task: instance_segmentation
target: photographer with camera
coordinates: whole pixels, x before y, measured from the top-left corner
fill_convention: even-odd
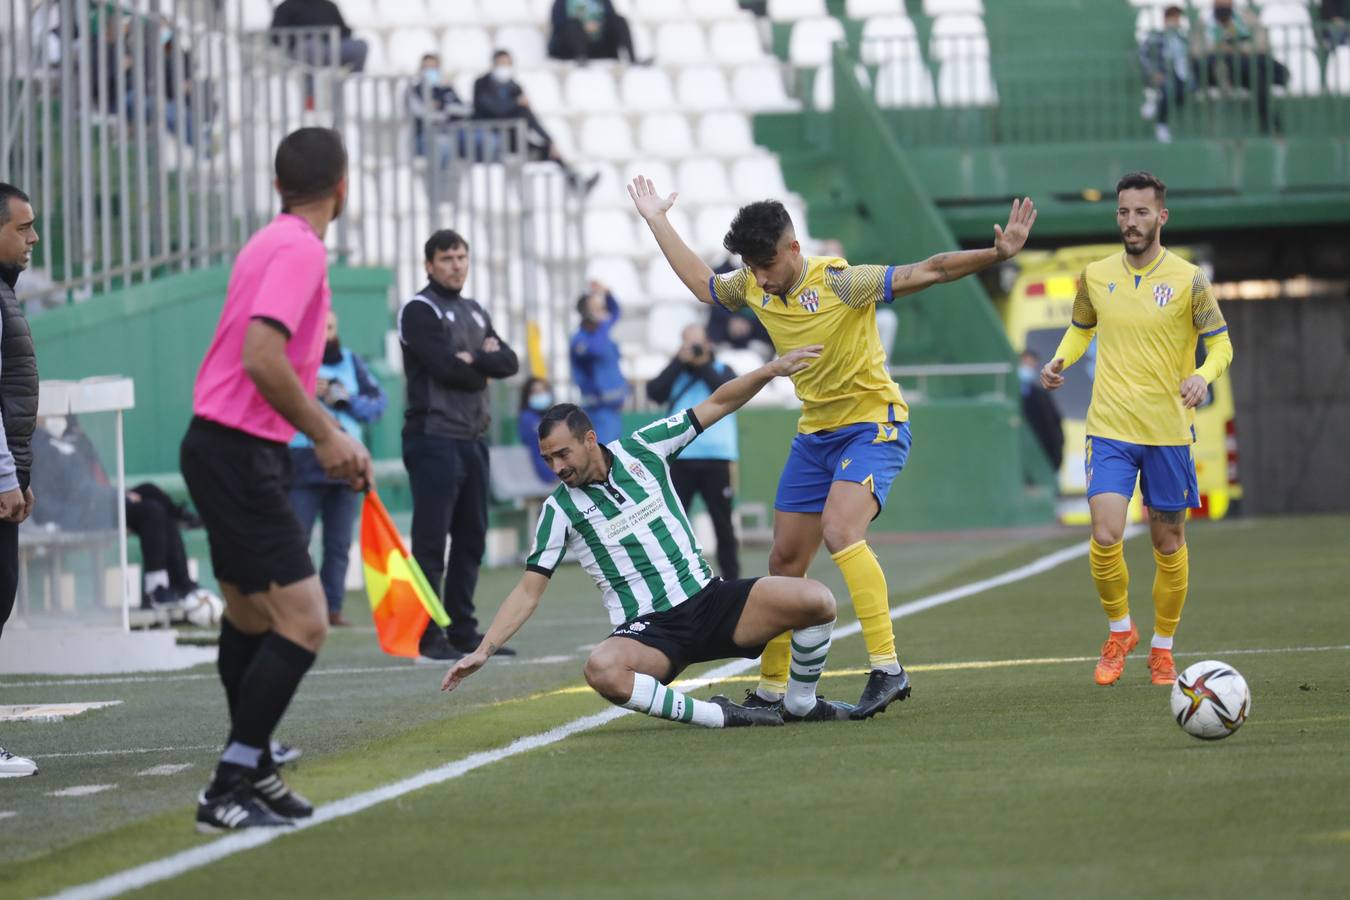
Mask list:
[[[681,504],[688,514],[695,493],[702,497],[713,523],[717,542],[718,575],[727,580],[739,579],[738,545],[732,520],[732,465],[738,458],[738,438],[736,418],[733,413],[706,429],[670,463],[673,483]],[[647,385],[647,395],[653,402],[666,404],[668,415],[693,407],[708,397],[721,385],[736,377],[736,372],[715,358],[703,325],[694,324],[684,328],[682,347],[667,367]]]

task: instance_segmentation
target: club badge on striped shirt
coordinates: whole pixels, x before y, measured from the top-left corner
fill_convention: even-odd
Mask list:
[[[810,289],[803,292],[800,296],[800,305],[807,311],[813,313],[817,312],[819,305],[819,299],[818,292],[814,289]]]
[[[1155,285],[1154,292],[1155,303],[1161,308],[1166,306],[1173,296],[1173,291],[1170,285],[1164,284]]]

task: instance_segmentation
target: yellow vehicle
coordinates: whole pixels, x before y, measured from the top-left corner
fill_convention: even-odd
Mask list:
[[[1016,351],[1030,349],[1044,362],[1050,359],[1070,322],[1079,274],[1088,263],[1120,251],[1119,244],[1066,247],[1052,252],[1027,252],[1020,255],[1015,279],[1007,295],[995,300],[1011,344]],[[1221,518],[1228,514],[1233,502],[1241,499],[1234,403],[1230,379],[1227,372],[1211,386],[1208,398],[1196,409],[1194,450],[1201,507],[1191,511],[1193,517]],[[1091,394],[1096,348],[1095,340],[1081,360],[1065,372],[1065,384],[1053,395],[1063,416],[1064,448],[1063,463],[1058,474],[1060,494],[1059,515],[1062,522],[1078,524],[1088,521],[1084,467],[1085,422]],[[1133,520],[1141,520],[1144,513],[1138,488],[1131,504]],[[1193,248],[1168,247],[1169,251],[1195,262]],[[1204,360],[1204,342],[1197,342],[1197,366]]]

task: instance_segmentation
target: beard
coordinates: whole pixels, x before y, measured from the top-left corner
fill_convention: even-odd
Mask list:
[[[1121,238],[1128,252],[1135,254],[1142,252],[1152,245],[1158,233],[1158,229],[1156,225],[1151,230],[1136,229],[1136,236],[1129,236],[1125,230],[1120,231]]]

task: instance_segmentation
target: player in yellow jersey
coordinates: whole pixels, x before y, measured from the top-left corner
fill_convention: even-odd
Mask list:
[[[749,307],[766,327],[778,352],[818,343],[825,348],[816,364],[792,377],[803,410],[775,498],[774,541],[769,566],[771,574],[804,576],[822,541],[840,567],[864,635],[871,672],[852,717],[868,718],[909,693],[910,681],[897,659],[885,575],[866,541],[867,528],[883,506],[892,482],[904,465],[910,446],[907,406],[888,371],[875,320],[875,304],[969,275],[1015,255],[1023,246],[1037,214],[1030,199],[1014,202],[1006,228],[994,225],[995,243],[990,249],[943,253],[916,264],[851,266],[842,258],[804,256],[786,208],[775,200],[749,204],[738,211],[723,242],[727,251],[740,255],[747,267],[718,277],[680,237],[665,216],[678,195],[660,196],[649,179],[639,176],[628,190],[673,270],[700,301],[733,309]],[[762,656],[760,684],[747,697],[747,706],[780,703],[787,681],[790,651],[788,634],[770,643]]]
[[[1129,173],[1118,182],[1117,224],[1124,243],[1124,251],[1088,265],[1080,277],[1070,328],[1041,376],[1043,386],[1052,391],[1063,385],[1062,371],[1084,355],[1096,334],[1095,374],[1087,424],[1085,464],[1091,520],[1090,567],[1110,628],[1094,673],[1097,684],[1111,685],[1121,677],[1126,656],[1140,641],[1128,609],[1128,572],[1121,552],[1128,507],[1138,477],[1149,516],[1156,568],[1153,590],[1155,629],[1148,663],[1153,684],[1173,684],[1177,676],[1171,648],[1188,588],[1188,553],[1183,532],[1187,509],[1200,506],[1192,446],[1195,439],[1194,408],[1206,398],[1208,386],[1228,368],[1233,353],[1225,322],[1203,271],[1163,248],[1160,229],[1168,222],[1165,184],[1147,172]],[[1207,354],[1203,366],[1195,367],[1197,338],[1203,339]]]

